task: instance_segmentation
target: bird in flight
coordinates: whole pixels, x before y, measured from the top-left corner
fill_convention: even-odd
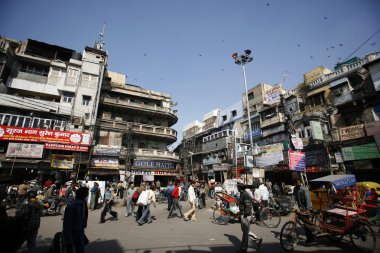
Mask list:
[[[324,20],[327,20],[327,17],[325,15]]]
[[[344,45],[341,43],[337,44],[342,47]]]
[[[144,52],[144,56],[147,56],[146,52],[145,54]]]
[[[314,59],[314,57],[312,56],[309,57],[312,59]]]
[[[270,6],[270,3],[265,4],[268,6]]]
[[[297,47],[300,47],[302,45],[298,44],[297,43]]]

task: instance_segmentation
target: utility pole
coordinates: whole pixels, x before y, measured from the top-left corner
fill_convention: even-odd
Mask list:
[[[125,166],[125,176],[127,176],[127,172],[130,172],[133,165],[132,163],[131,165],[132,158],[134,157],[132,145],[133,135],[133,124],[129,124],[128,127],[128,128],[124,133],[124,134],[126,137],[127,150],[127,154]]]

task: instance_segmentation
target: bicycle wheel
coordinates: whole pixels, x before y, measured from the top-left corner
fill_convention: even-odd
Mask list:
[[[352,226],[349,234],[350,238],[351,241],[356,248],[363,252],[371,252],[375,249],[376,243],[376,236],[373,230],[366,221],[362,220],[357,220]]]
[[[229,210],[223,207],[217,207],[219,208],[215,208],[213,214],[214,221],[218,224],[223,225],[227,224],[231,219]]]
[[[281,230],[280,237],[280,242],[281,246],[286,252],[290,252],[293,251],[299,240],[299,236],[297,227],[295,222],[289,221],[283,225],[283,226]]]
[[[260,219],[266,227],[271,228],[277,228],[281,221],[281,216],[279,210],[276,209],[271,207],[266,207],[262,209],[260,213]]]

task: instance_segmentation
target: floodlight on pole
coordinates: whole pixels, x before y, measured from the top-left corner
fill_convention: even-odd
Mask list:
[[[249,132],[248,132],[250,139],[251,153],[253,150],[253,142],[252,131],[251,118],[249,102],[248,95],[247,83],[246,78],[246,74],[245,65],[253,60],[253,58],[251,55],[251,50],[247,48],[244,52],[244,54],[240,55],[237,53],[232,54],[232,58],[235,60],[235,64],[242,65],[243,75],[245,90],[245,94],[247,110],[249,128]]]

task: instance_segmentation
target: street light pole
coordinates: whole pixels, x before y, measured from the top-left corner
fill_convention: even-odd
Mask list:
[[[251,50],[248,49],[244,51],[244,54],[240,55],[237,54],[239,53],[235,53],[231,56],[235,59],[235,63],[239,65],[242,65],[243,75],[245,90],[245,95],[247,110],[248,117],[249,131],[248,133],[250,138],[251,153],[253,150],[253,142],[252,131],[251,118],[249,102],[248,95],[247,82],[246,78],[246,74],[245,65],[253,60],[253,57],[249,55],[251,55]]]

